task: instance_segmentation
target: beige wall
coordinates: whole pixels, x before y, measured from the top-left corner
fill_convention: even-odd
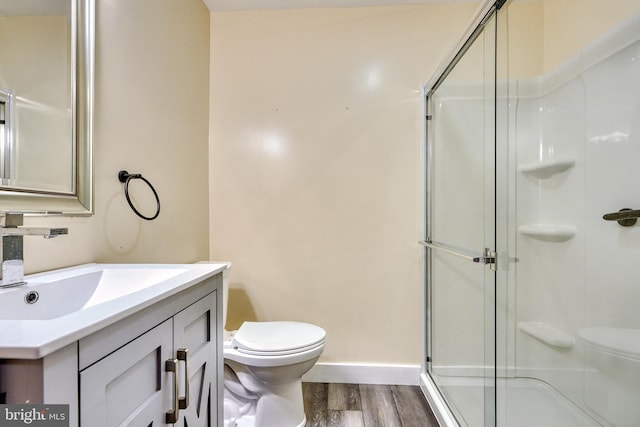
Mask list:
[[[420,236],[419,150],[422,124],[419,90],[463,30],[476,4],[266,12],[208,13],[201,0],[98,0],[95,139],[96,215],[89,218],[27,218],[27,224],[69,226],[70,235],[51,240],[25,238],[26,269],[30,272],[90,262],[190,262],[209,257],[234,261],[232,307],[242,304],[243,318],[303,320],[323,325],[330,335],[323,361],[349,362],[420,363],[420,297],[418,240]],[[136,218],[126,204],[116,173],[121,169],[142,173],[155,184],[163,203],[159,220],[149,222]],[[211,119],[211,154],[207,157],[207,135]],[[208,43],[209,17],[212,21],[211,50]],[[209,56],[213,66],[208,90]]]
[[[580,49],[614,27],[620,22],[635,14],[640,13],[640,0],[617,0],[613,2],[609,0],[544,0],[544,49],[545,59],[544,68],[545,72],[551,71],[565,60],[576,54]]]
[[[497,68],[498,79],[502,81],[506,78],[517,79],[536,77],[543,73],[544,59],[544,13],[543,0],[514,0],[501,10],[498,19],[498,30],[497,41],[498,45],[497,58],[499,64]]]
[[[323,326],[328,331],[328,342],[321,362],[419,364],[421,340],[419,261],[420,217],[420,146],[422,137],[421,88],[462,33],[478,4],[458,4],[367,8],[234,12],[217,12],[211,14],[211,128],[210,171],[211,259],[232,260],[230,307],[232,314],[228,327],[233,328],[246,319],[271,320],[282,319],[306,321]]]
[[[208,136],[209,13],[201,0],[97,0],[95,120],[95,216],[88,218],[27,218],[25,223],[68,226],[70,235],[50,240],[33,237],[25,239],[26,270],[32,272],[89,262],[190,262],[208,258],[208,197],[207,166]],[[148,222],[136,217],[126,203],[117,173],[122,169],[141,173],[155,185],[162,202],[162,209],[158,220]],[[135,193],[142,210],[148,214],[154,209],[148,205],[146,188],[136,186]]]
[[[523,78],[536,76],[553,70],[567,60],[575,56],[587,45],[609,31],[623,21],[640,12],[640,0],[616,0],[614,4],[609,0],[519,0],[510,2],[507,9],[508,25],[499,27],[500,55],[506,55],[506,50],[509,50],[509,76]]]

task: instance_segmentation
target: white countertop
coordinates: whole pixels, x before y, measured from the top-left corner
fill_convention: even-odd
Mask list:
[[[39,359],[67,345],[91,334],[132,314],[218,274],[228,267],[225,263],[201,263],[197,264],[89,264],[25,276],[27,285],[16,288],[0,290],[0,311],[4,312],[0,317],[0,358],[9,359]],[[86,301],[75,302],[81,305],[70,313],[43,320],[16,320],[8,311],[23,310],[27,306],[23,301],[16,304],[15,291],[19,293],[20,298],[31,290],[38,290],[40,286],[54,281],[65,280],[87,274],[95,276],[106,271],[110,278],[109,291],[100,286],[90,290]],[[65,294],[53,295],[51,300],[45,290],[36,304],[61,304],[67,308],[74,303],[75,293],[65,289]],[[153,277],[154,270],[170,271],[165,277],[161,274],[144,285],[136,287],[136,283],[144,280],[130,279],[129,283],[119,278],[127,276],[128,270],[134,278],[137,270],[142,276]],[[55,289],[56,283],[48,289]]]

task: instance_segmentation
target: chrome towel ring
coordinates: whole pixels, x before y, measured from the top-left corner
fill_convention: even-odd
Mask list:
[[[146,220],[153,220],[159,216],[160,210],[160,202],[159,197],[155,189],[149,181],[140,174],[130,174],[125,170],[123,170],[118,173],[118,178],[121,183],[124,183],[124,190],[126,199],[129,205],[136,215]],[[156,213],[152,216],[148,217],[140,213],[133,204],[130,198],[129,193],[128,186],[131,179],[140,179],[146,183],[153,193],[155,197],[157,205]]]

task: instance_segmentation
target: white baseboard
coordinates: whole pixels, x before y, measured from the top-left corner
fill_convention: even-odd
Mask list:
[[[420,385],[420,365],[414,365],[361,364],[330,363],[318,363],[301,379],[306,382],[364,384],[405,385]]]

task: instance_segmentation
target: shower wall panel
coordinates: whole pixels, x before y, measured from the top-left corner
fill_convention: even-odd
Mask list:
[[[586,326],[608,326],[626,328],[640,328],[640,312],[637,307],[640,300],[640,287],[637,280],[640,275],[640,226],[622,227],[614,222],[606,222],[601,219],[603,214],[625,208],[637,209],[640,204],[640,170],[638,166],[640,159],[640,78],[640,40],[636,42],[584,73],[584,78],[587,89],[586,118],[586,148],[588,173],[585,178],[585,186],[588,190],[585,208],[587,239],[586,262]],[[640,18],[635,25],[640,26]]]
[[[584,194],[584,87],[578,78],[547,92],[544,80],[536,85],[543,92],[537,97],[525,93],[533,87],[528,81],[518,87],[526,94],[518,99],[517,128],[517,154],[519,169],[516,175],[517,187],[516,266],[517,317],[516,350],[516,376],[539,378],[552,384],[566,395],[578,396],[581,389],[581,354],[578,347],[550,345],[522,331],[526,324],[554,328],[558,334],[570,335],[584,322],[584,233],[576,233],[572,236],[553,235],[552,229],[563,227],[583,230]],[[535,165],[543,167],[564,161],[576,163],[573,167],[558,172],[535,169]],[[531,127],[532,122],[540,127]]]
[[[626,208],[637,209],[640,204],[640,172],[636,166],[640,155],[640,59],[640,18],[636,16],[621,27],[599,39],[563,65],[535,80],[521,80],[517,84],[516,146],[519,169],[517,173],[517,214],[514,228],[517,235],[516,290],[517,294],[515,375],[543,379],[584,409],[597,417],[585,402],[585,374],[596,369],[584,360],[584,346],[578,331],[586,327],[640,328],[640,312],[636,309],[640,296],[637,278],[640,274],[640,230],[638,226],[626,228],[602,219],[603,214]],[[541,333],[526,333],[527,326],[535,325]]]

